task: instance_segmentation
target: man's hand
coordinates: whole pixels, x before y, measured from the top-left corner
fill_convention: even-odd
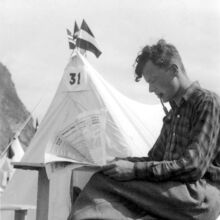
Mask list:
[[[124,181],[131,180],[135,178],[134,163],[129,161],[123,160],[117,160],[113,161],[107,165],[103,166],[101,170],[104,174],[112,178],[120,181]]]

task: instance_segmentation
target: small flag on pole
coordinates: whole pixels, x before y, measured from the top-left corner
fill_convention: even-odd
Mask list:
[[[20,161],[24,154],[24,151],[18,138],[14,137],[13,138],[12,140],[9,140],[9,143],[10,145],[7,152],[7,157],[13,161],[13,162],[17,162]]]
[[[73,41],[74,39],[75,41],[78,36],[79,32],[79,28],[75,20],[74,28],[73,37]]]
[[[10,160],[11,159],[13,158],[15,154],[12,148],[12,144],[14,140],[14,137],[13,139],[9,138],[8,146],[9,145],[7,152],[7,156]]]
[[[70,30],[68,29],[66,29],[68,38],[69,46],[70,49],[75,49],[76,45],[74,43],[73,36]]]
[[[67,33],[69,44],[69,48],[71,49],[75,49],[76,47],[76,40],[78,36],[79,32],[79,28],[76,22],[75,21],[74,28],[73,35],[69,29],[67,29]]]
[[[7,156],[10,160],[11,159],[13,158],[15,154],[11,146],[11,144],[9,148],[8,147]]]
[[[78,36],[76,40],[76,46],[82,49],[88,50],[89,51],[93,53],[94,53],[97,58],[101,55],[101,52],[96,41],[94,36],[92,32],[85,21],[86,20],[83,20]]]

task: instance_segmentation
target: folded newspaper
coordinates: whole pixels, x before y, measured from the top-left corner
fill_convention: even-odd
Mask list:
[[[94,111],[84,112],[78,115],[69,125],[65,127],[56,134],[54,141],[49,151],[45,156],[47,161],[59,161],[72,162],[84,165],[95,166],[100,166],[105,164],[107,159],[105,153],[105,141],[104,134],[105,136],[106,116],[106,110],[96,110]]]

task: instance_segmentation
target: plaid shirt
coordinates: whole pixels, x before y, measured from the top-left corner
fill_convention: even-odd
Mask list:
[[[150,151],[148,157],[139,158],[130,158],[129,160],[135,162],[135,170],[137,179],[147,179],[156,181],[173,180],[187,182],[195,181],[201,178],[205,178],[215,182],[220,182],[220,101],[217,95],[209,91],[202,89],[196,81],[189,87],[184,95],[183,95],[179,106],[176,106],[175,103],[170,103],[172,108],[164,119],[161,132],[156,142]]]

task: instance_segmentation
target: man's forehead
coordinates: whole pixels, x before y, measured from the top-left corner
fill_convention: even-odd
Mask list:
[[[143,74],[144,76],[148,76],[149,77],[153,75],[157,75],[158,73],[158,71],[160,68],[156,66],[156,65],[151,62],[153,61],[150,61],[146,62],[143,68]]]

